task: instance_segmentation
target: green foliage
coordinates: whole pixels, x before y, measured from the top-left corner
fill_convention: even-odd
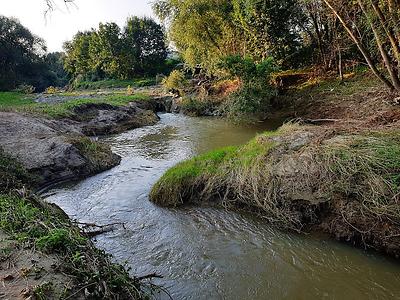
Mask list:
[[[50,64],[50,57],[45,54],[46,48],[44,41],[33,34],[16,19],[0,16],[0,91],[5,91],[12,90],[22,84],[32,85],[39,91],[44,90],[48,85],[59,85],[59,74],[54,72],[54,63]]]
[[[181,96],[185,95],[184,94],[185,87],[187,87],[188,83],[184,72],[179,70],[173,70],[170,75],[163,80],[162,83],[164,87],[166,90],[171,92],[176,93]]]
[[[86,89],[87,90],[105,89],[112,88],[127,88],[128,86],[137,87],[142,87],[156,85],[155,79],[151,78],[137,78],[139,79],[121,80],[111,79],[107,80],[93,81],[82,81],[76,80],[73,85],[73,88],[80,90]]]
[[[247,54],[257,61],[263,60],[269,56],[272,56],[278,60],[281,65],[290,65],[293,56],[305,44],[304,37],[300,28],[297,28],[307,22],[306,13],[298,0],[233,0],[233,18],[236,23],[244,33],[243,36],[247,46]]]
[[[146,75],[154,75],[161,70],[163,70],[167,53],[164,34],[162,27],[153,20],[149,18],[130,17],[122,31],[116,23],[100,23],[98,29],[90,31],[77,33],[72,41],[65,43],[64,47],[66,52],[65,63],[65,68],[72,78],[76,79],[81,77],[85,80],[92,81],[107,79],[123,79]]]
[[[271,73],[277,70],[277,68],[272,58],[268,58],[257,64],[252,59],[239,56],[228,56],[223,61],[220,66],[228,72],[231,77],[235,77],[241,79],[241,86],[238,91],[231,94],[227,103],[225,103],[225,111],[228,116],[234,119],[238,119],[242,121],[251,121],[251,116],[261,115],[268,110],[271,98],[276,95],[276,91],[269,83]]]
[[[41,237],[36,240],[36,244],[38,248],[42,251],[49,253],[60,252],[64,252],[75,243],[71,239],[68,231],[64,229],[51,229],[48,234]]]
[[[230,1],[210,0],[159,0],[154,3],[153,7],[157,15],[164,21],[169,22],[169,39],[173,41],[186,64],[193,68],[200,67],[211,73],[217,71],[217,65],[222,57],[232,54],[241,53],[244,49],[241,37],[241,33],[235,25],[231,17],[233,9]]]
[[[58,209],[54,208],[38,199],[26,199],[0,194],[0,229],[27,247],[36,247],[49,254],[56,254],[60,259],[62,272],[75,279],[77,286],[75,291],[66,291],[65,296],[77,296],[76,292],[85,289],[90,293],[94,299],[116,298],[121,299],[141,299],[146,297],[138,280],[130,277],[128,271],[120,265],[112,263],[109,256],[103,251],[96,249],[92,243],[82,235],[78,227],[71,224]],[[35,293],[37,297],[46,297],[52,286],[51,284],[45,284],[36,288]]]

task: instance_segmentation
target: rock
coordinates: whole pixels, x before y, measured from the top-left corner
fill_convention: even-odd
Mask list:
[[[84,153],[73,143],[72,136],[78,138],[83,138],[74,126],[70,126],[66,123],[59,123],[55,120],[46,120],[31,116],[14,113],[0,112],[0,146],[5,152],[18,160],[29,172],[37,177],[37,182],[39,186],[50,184],[65,180],[74,180],[82,178],[110,168],[116,165],[120,162],[120,157],[112,153],[109,148],[99,148],[102,153],[102,160],[100,164],[91,157],[89,153]],[[69,131],[69,135],[64,134]]]

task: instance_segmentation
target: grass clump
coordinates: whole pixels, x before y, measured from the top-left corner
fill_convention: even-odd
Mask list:
[[[371,222],[385,219],[400,224],[400,207],[397,203],[400,199],[400,132],[382,133],[344,134],[328,138],[325,130],[317,127],[304,127],[297,125],[286,125],[276,132],[261,135],[243,146],[220,152],[216,151],[179,164],[167,172],[154,187],[150,196],[151,200],[159,204],[175,206],[192,202],[217,202],[229,207],[244,207],[257,210],[267,220],[282,227],[301,231],[304,227],[321,222],[322,211],[329,207],[342,217],[369,216]],[[337,199],[344,199],[351,202],[351,209],[341,209],[346,206],[334,204]]]
[[[116,155],[110,155],[111,151],[110,147],[108,145],[101,143],[92,141],[90,138],[83,136],[76,136],[69,139],[70,143],[75,146],[79,151],[82,156],[89,160],[90,165],[92,169],[91,172],[98,172],[108,168],[115,165],[115,160],[121,159]]]
[[[254,160],[267,154],[273,147],[273,142],[261,142],[263,136],[270,136],[274,133],[267,133],[258,137],[242,147],[233,146],[215,150],[187,161],[180,163],[166,172],[153,188],[150,195],[151,200],[161,205],[176,206],[189,202],[206,201],[216,199],[215,195],[220,191],[220,187],[212,183],[216,182],[220,182],[220,179],[224,179],[231,170],[239,170],[249,168]]]

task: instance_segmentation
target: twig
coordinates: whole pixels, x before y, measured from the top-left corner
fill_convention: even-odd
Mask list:
[[[146,276],[137,277],[136,279],[140,281],[142,280],[156,278],[160,278],[160,279],[164,277],[155,273],[151,273],[153,274],[144,275]]]

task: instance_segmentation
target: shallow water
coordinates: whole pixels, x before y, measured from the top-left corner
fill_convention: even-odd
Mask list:
[[[112,147],[114,151],[123,157],[121,165],[113,169],[78,183],[51,191],[48,200],[59,205],[72,217],[80,221],[101,224],[120,222],[126,223],[125,227],[98,237],[96,244],[112,254],[120,262],[127,262],[132,269],[132,274],[140,276],[152,273],[163,275],[164,279],[155,281],[168,289],[174,299],[385,299],[400,299],[400,264],[384,257],[359,250],[322,238],[283,233],[250,216],[212,208],[187,208],[178,210],[159,208],[148,201],[148,194],[152,185],[170,167],[182,160],[203,152],[228,145],[242,144],[266,129],[276,129],[280,121],[248,127],[233,125],[222,120],[205,118],[192,118],[179,115],[161,114],[161,121],[157,125],[134,130],[105,139]]]

